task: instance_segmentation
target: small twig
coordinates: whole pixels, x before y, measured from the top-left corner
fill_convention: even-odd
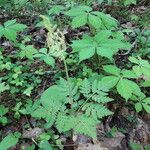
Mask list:
[[[123,56],[128,55],[131,51],[132,49],[135,45],[137,41],[135,40],[132,45],[132,48],[125,53],[119,54],[119,56]]]
[[[38,145],[36,141],[32,138],[32,141],[37,145]]]

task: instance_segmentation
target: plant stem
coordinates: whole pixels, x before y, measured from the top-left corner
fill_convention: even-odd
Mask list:
[[[67,81],[69,81],[69,77],[67,64],[65,59],[63,59],[65,69]],[[73,129],[71,129],[70,132],[71,139],[73,139]],[[68,85],[69,89],[69,92],[70,94],[71,93],[70,84]],[[69,100],[70,99],[71,100],[72,99],[70,95],[69,93]]]
[[[66,61],[67,60],[63,59],[65,70],[67,80],[69,80],[68,68],[67,67]]]

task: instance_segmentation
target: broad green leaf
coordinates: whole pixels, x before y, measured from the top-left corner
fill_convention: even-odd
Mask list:
[[[43,140],[39,143],[39,147],[43,150],[53,150],[53,149],[49,143],[48,141]]]
[[[110,74],[118,76],[120,75],[121,70],[115,66],[109,65],[105,65],[104,67],[103,65],[103,70]]]
[[[128,86],[132,89],[132,93],[138,96],[143,96],[143,92],[142,94],[141,91],[138,85],[134,82],[130,80],[127,80],[128,84]]]
[[[108,39],[111,35],[113,33],[109,30],[102,30],[98,32],[94,37],[94,38],[98,43],[102,43],[100,42],[104,40],[104,39]]]
[[[142,67],[141,70],[145,77],[146,77],[150,78],[150,68]]]
[[[102,20],[102,24],[104,29],[109,29],[116,28],[118,23],[118,21],[114,18],[107,14],[105,14],[102,12],[95,11],[91,13],[97,16]]]
[[[12,25],[16,23],[16,19],[12,20],[9,20],[4,23],[5,28]]]
[[[4,91],[9,89],[9,86],[4,84],[6,83],[5,82],[1,82],[1,79],[0,82],[0,93],[4,92]]]
[[[37,52],[37,50],[32,46],[34,45],[30,45],[24,46],[26,45],[21,45],[20,48],[21,48],[20,55],[21,58],[27,57],[29,59],[33,60],[34,54],[38,53]]]
[[[47,56],[41,57],[42,59],[42,61],[43,59],[45,63],[52,66],[53,67],[54,67],[55,61],[53,57]]]
[[[86,37],[84,39],[80,40],[74,40],[71,46],[72,46],[74,52],[78,52],[83,49],[86,49],[87,47],[87,49],[91,47],[94,47],[93,43],[92,38]]]
[[[126,79],[120,79],[119,83],[117,85],[117,90],[120,95],[127,100],[130,98],[131,98],[132,94],[135,93],[133,94],[138,95],[142,92],[141,91],[138,85],[134,82],[130,80]]]
[[[91,7],[85,6],[81,6],[79,7],[73,8],[66,12],[64,13],[67,15],[71,17],[80,16],[80,15],[84,15],[87,13],[85,12],[89,12],[93,9]]]
[[[91,55],[89,57],[86,56],[90,54],[84,54],[86,57],[84,58],[89,58],[94,55],[92,54],[91,54],[91,49],[95,49],[97,54],[103,57],[108,57],[111,61],[113,56],[114,55],[121,49],[130,49],[131,46],[132,45],[126,42],[122,41],[123,40],[115,37],[114,38],[113,32],[109,31],[104,30],[100,32],[96,34],[97,35],[93,37],[86,35],[83,36],[83,39],[79,40],[74,40],[72,44],[73,52],[79,52],[79,54],[81,50],[82,52],[82,56],[83,54],[84,53],[90,53]],[[88,52],[84,50],[86,49],[90,49],[90,52]],[[106,31],[106,33],[104,32]]]
[[[131,149],[132,150],[141,150],[142,148],[140,144],[138,143],[132,142],[130,141],[129,145]]]
[[[136,103],[135,106],[136,112],[138,112],[142,111],[142,107],[141,103]]]
[[[111,48],[105,47],[97,47],[97,54],[103,57],[107,57],[108,59],[112,60],[113,54],[114,56],[114,52]]]
[[[138,0],[124,0],[124,5],[127,6],[131,5],[132,4],[136,5],[136,1]]]
[[[54,14],[54,15],[57,14],[57,15],[63,11],[64,7],[61,5],[57,5],[53,6],[49,11],[48,9],[48,13],[49,15]]]
[[[15,31],[11,29],[6,29],[8,28],[4,29],[3,33],[4,31],[4,36],[8,39],[14,41],[16,40],[17,35]]]
[[[144,103],[142,103],[143,107],[147,113],[150,113],[150,106]]]
[[[0,149],[3,150],[8,150],[8,149],[13,147],[17,144],[18,140],[18,137],[14,134],[10,134],[6,136],[0,143]]]
[[[144,87],[150,87],[150,80],[146,80],[148,81],[144,81],[142,85]]]
[[[129,59],[132,63],[139,64],[139,60],[134,57],[129,57]]]
[[[123,75],[123,77],[128,78],[134,78],[132,79],[136,78],[137,78],[137,77],[133,71],[127,70],[122,70],[121,72]]]
[[[90,48],[82,49],[79,53],[79,58],[80,62],[87,59],[92,57],[95,53],[95,48],[93,47],[88,47]]]
[[[7,113],[8,111],[8,107],[7,109],[4,105],[0,105],[0,117],[1,117]]]
[[[27,26],[23,24],[16,23],[16,19],[12,20],[9,20],[4,23],[4,27],[2,26],[0,26],[0,30],[1,34],[0,32],[0,38],[3,34],[8,40],[15,41],[16,41],[17,33],[18,32],[23,31]]]
[[[139,57],[137,58],[139,59],[133,58],[135,57],[130,57],[129,60],[134,63],[137,63],[135,64],[137,65],[133,66],[133,70],[136,74],[137,76],[141,76],[142,75],[146,78],[150,78],[150,65],[148,61],[146,60],[144,60]]]
[[[150,97],[146,98],[143,100],[141,101],[147,104],[150,104]]]
[[[74,17],[72,21],[72,26],[73,28],[77,28],[82,26],[86,24],[87,22],[87,15],[81,15]]]
[[[20,32],[24,30],[27,26],[23,24],[19,24],[17,23],[13,25],[8,28],[17,32]]]
[[[55,99],[55,101],[63,102],[65,97],[66,97],[66,94],[61,92],[60,93],[60,88],[56,85],[50,87],[46,90],[45,90],[41,97],[41,100],[40,100],[43,105],[47,105],[47,106],[51,105],[50,99],[53,98],[51,99]]]
[[[130,80],[122,79],[121,79],[117,85],[117,90],[120,95],[127,100],[132,96],[132,90],[129,85],[128,83],[130,83],[128,81]]]
[[[102,80],[101,80],[104,85],[106,85],[106,87],[110,88],[108,89],[112,88],[117,85],[118,81],[119,81],[119,77],[111,76],[105,76],[107,77],[103,77]]]
[[[143,74],[142,73],[140,66],[133,66],[133,70],[138,77],[139,77]]]
[[[95,28],[98,29],[102,26],[101,25],[102,22],[100,18],[94,15],[89,14],[88,19],[90,25]]]

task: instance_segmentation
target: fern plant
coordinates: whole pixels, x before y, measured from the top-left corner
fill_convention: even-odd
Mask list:
[[[100,82],[99,82],[96,80],[92,83],[85,79],[82,84],[80,88],[80,91],[84,96],[86,100],[80,107],[78,110],[79,111],[80,109],[85,112],[86,115],[93,118],[98,119],[100,119],[104,117],[112,114],[112,112],[108,110],[108,108],[103,105],[105,104],[112,101],[113,99],[108,97],[108,93],[107,95],[108,90],[106,86]]]
[[[114,54],[115,55],[119,50],[123,49],[128,50],[131,48],[131,44],[125,41],[124,38],[123,33],[121,32],[113,32],[109,30],[101,30],[93,37],[85,35],[82,36],[84,37],[80,40],[76,40],[72,41],[72,45],[71,45],[73,49],[73,52],[78,52],[79,54],[79,58],[80,62],[87,59],[91,58],[95,53],[103,57],[109,58],[111,61]]]
[[[96,125],[100,119],[113,113],[106,108],[104,104],[113,100],[111,98],[107,97],[107,93],[108,89],[101,85],[101,82],[95,81],[92,85],[86,78],[81,86],[77,86],[77,82],[73,79],[70,78],[68,74],[68,70],[65,58],[66,56],[65,54],[66,46],[63,34],[54,26],[50,23],[49,19],[42,15],[44,25],[48,32],[47,38],[47,42],[49,49],[49,57],[54,57],[58,58],[64,62],[65,69],[66,73],[66,80],[61,78],[57,84],[52,86],[45,91],[42,95],[40,100],[40,104],[37,109],[33,110],[32,116],[38,118],[42,118],[47,122],[45,126],[46,128],[50,128],[52,125],[56,125],[59,132],[66,132],[73,131],[81,134],[85,134],[94,138],[96,138]],[[85,97],[80,100],[81,95]],[[108,36],[109,37],[111,32],[110,32]],[[90,104],[90,107],[87,106]]]
[[[43,118],[47,122],[45,126],[47,128],[51,127],[51,126],[56,124],[56,126],[59,132],[65,132],[73,130],[74,132],[87,135],[96,138],[96,125],[99,121],[98,120],[103,118],[104,117],[112,114],[112,112],[105,106],[103,105],[113,100],[107,96],[106,90],[101,84],[96,81],[92,84],[86,79],[84,80],[82,85],[78,88],[74,81],[71,77],[68,81],[64,80],[65,79],[60,79],[60,82],[56,85],[54,85],[47,89],[42,95],[40,101],[40,106],[31,113],[32,116],[38,118]],[[80,100],[81,94],[86,98]],[[89,85],[91,86],[86,86]]]
[[[118,23],[116,19],[107,14],[105,14],[102,12],[96,11],[92,11],[92,8],[88,6],[77,6],[79,7],[71,8],[69,11],[65,12],[65,14],[73,18],[72,23],[71,23],[73,28],[77,28],[83,26],[87,24],[92,27],[96,29],[111,29],[116,28]]]

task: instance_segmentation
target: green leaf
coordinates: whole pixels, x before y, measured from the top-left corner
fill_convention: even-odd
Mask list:
[[[40,59],[44,60],[45,63],[53,67],[54,67],[55,61],[53,57],[47,56],[45,56]]]
[[[60,5],[56,5],[54,6],[49,10],[48,11],[49,16],[50,15],[54,14],[55,16],[55,14],[59,15],[59,13],[61,13],[64,9],[64,7]]]
[[[141,150],[142,148],[140,144],[139,143],[131,142],[130,140],[130,144],[129,142],[131,150]]]
[[[117,85],[117,90],[120,95],[127,100],[132,96],[132,90],[129,85],[128,82],[130,80],[122,79],[121,79]]]
[[[134,57],[129,57],[129,59],[132,63],[139,64],[139,60]]]
[[[100,31],[94,36],[94,40],[98,42],[99,43],[105,39],[108,39],[112,34],[113,33],[109,30],[102,30]]]
[[[72,26],[73,28],[77,28],[82,26],[86,24],[87,22],[87,15],[81,15],[74,17],[72,21]]]
[[[7,109],[4,105],[0,105],[0,117],[1,117],[7,113],[8,111],[8,107]]]
[[[47,64],[53,67],[54,67],[55,63],[55,60],[54,59],[46,48],[41,48],[38,53],[34,54],[34,57],[39,58],[41,59],[39,60],[42,60]]]
[[[87,59],[92,57],[95,53],[95,48],[94,47],[90,47],[86,49],[82,49],[79,53],[79,58],[80,62]]]
[[[131,5],[132,4],[136,5],[136,1],[138,0],[124,0],[124,5],[127,6]]]
[[[141,101],[147,104],[150,104],[150,97],[146,98],[143,100]]]
[[[9,20],[4,23],[4,26],[5,28],[12,25],[16,23],[16,19],[12,19],[14,20]]]
[[[150,78],[150,68],[147,67],[142,67],[141,69],[145,77],[146,77]],[[150,67],[150,65],[148,66]]]
[[[39,143],[39,147],[43,150],[53,150],[51,146],[48,141],[44,140],[43,140]]]
[[[20,32],[24,30],[27,26],[23,24],[21,24],[17,23],[13,25],[8,28],[11,29],[17,32]]]
[[[99,104],[99,105],[91,103],[89,103],[85,104],[82,108],[82,111],[85,111],[85,115],[86,115],[92,118],[97,119],[101,119],[102,118],[113,114],[109,109],[104,106]]]
[[[4,91],[9,89],[9,86],[4,84],[6,83],[5,82],[1,82],[1,79],[0,82],[0,93],[4,92]]]
[[[0,36],[4,35],[7,39],[12,41],[16,41],[17,33],[18,32],[20,32],[24,30],[27,26],[23,24],[16,23],[16,19],[12,20],[9,20],[4,23],[4,27],[0,26],[0,32],[1,30]]]
[[[142,73],[140,66],[133,66],[133,70],[138,77],[139,77],[143,74]]]
[[[65,13],[67,15],[74,18],[74,17],[81,18],[79,17],[83,15],[87,17],[88,22],[87,22],[89,26],[91,26],[95,28],[96,29],[102,28],[105,29],[111,29],[117,27],[117,20],[110,16],[110,15],[102,13],[103,12],[93,11],[92,12],[92,8],[87,6],[81,6],[73,8]],[[77,20],[77,25],[79,21],[76,18],[73,22],[75,23]]]
[[[19,53],[21,58],[27,57],[29,59],[33,60],[34,54],[38,53],[37,52],[37,50],[32,46],[34,45],[30,45],[24,46],[26,45],[22,45],[20,46],[21,50],[20,53]]]
[[[77,17],[75,16],[85,15],[87,11],[88,12],[89,12],[93,9],[91,7],[85,6],[78,6],[80,7],[73,8],[66,12],[64,13],[67,15],[71,17]]]
[[[136,112],[138,112],[142,111],[142,107],[141,103],[136,103],[135,106]]]
[[[3,150],[8,150],[8,149],[13,147],[17,144],[18,140],[18,137],[15,136],[15,134],[10,134],[8,135],[1,141],[0,145],[0,149]]]
[[[142,74],[145,78],[150,78],[150,70],[149,72],[150,68],[150,65],[148,61],[146,60],[144,60],[139,57],[137,58],[139,59],[133,58],[135,57],[131,57],[128,59],[132,62],[138,64],[134,66],[133,65],[133,70],[139,78]]]
[[[93,119],[93,118],[88,117],[85,115],[76,115],[78,116],[66,115],[67,116],[60,115],[57,120],[56,122],[56,126],[60,133],[63,132],[69,131],[69,130],[73,129],[76,133],[81,134],[87,135],[93,138],[96,138],[96,129],[95,127],[98,122],[98,121]]]
[[[122,73],[124,78],[133,78],[133,79],[137,78],[136,74],[132,71],[128,70],[122,70],[121,73]]]
[[[119,83],[117,85],[117,90],[120,95],[127,100],[130,98],[131,98],[131,97],[133,93],[137,95],[141,92],[139,87],[135,82],[125,79],[120,79]]]
[[[95,11],[91,13],[97,16],[102,20],[102,26],[103,24],[102,28],[104,29],[108,29],[106,30],[111,29],[112,29],[117,27],[118,21],[114,18],[109,15],[110,14],[105,14],[102,12]]]
[[[101,25],[102,22],[100,18],[94,15],[90,14],[89,13],[88,20],[90,25],[95,28],[98,29],[102,26]]]
[[[14,30],[8,29],[6,29],[8,28],[4,29],[3,33],[4,31],[4,36],[8,39],[12,41],[15,41],[17,36],[16,32]]]
[[[23,94],[28,95],[26,96],[30,96],[32,91],[34,87],[33,86],[29,86],[28,88],[24,90]]]
[[[144,81],[142,85],[144,87],[150,87],[150,80],[146,81]]]
[[[93,56],[94,54],[94,52],[97,52],[98,55],[109,58],[111,61],[114,54],[115,55],[119,50],[120,49],[130,49],[131,46],[132,45],[126,42],[122,41],[122,38],[118,38],[113,32],[104,30],[105,31],[101,31],[98,33],[93,37],[86,35],[83,36],[83,39],[79,40],[74,40],[72,44],[73,52],[78,52],[79,54],[81,50],[82,52],[83,53],[79,56],[83,56],[83,59],[79,59],[82,60],[87,59]],[[94,49],[97,51],[93,51]]]
[[[104,67],[103,65],[103,70],[110,74],[118,76],[120,75],[121,70],[115,66],[109,65],[105,65]]]
[[[119,81],[119,77],[111,76],[105,76],[107,77],[103,77],[101,81],[103,81],[101,82],[109,88],[109,89],[112,88],[117,85],[118,81]]]
[[[142,103],[143,107],[147,113],[150,113],[150,106],[144,103]]]
[[[97,54],[103,57],[107,57],[108,59],[112,60],[113,54],[114,56],[114,52],[111,48],[105,47],[97,47]]]

